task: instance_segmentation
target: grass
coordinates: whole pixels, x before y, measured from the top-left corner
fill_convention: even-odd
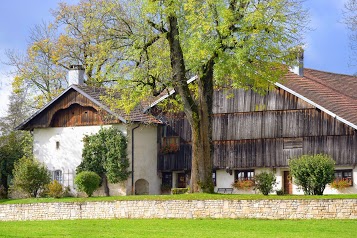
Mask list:
[[[121,196],[101,197],[79,198],[75,198],[73,197],[56,199],[54,198],[39,198],[17,199],[4,199],[0,200],[0,204],[23,204],[38,203],[61,202],[80,202],[109,201],[132,200],[216,200],[220,199],[229,200],[244,200],[279,199],[287,200],[297,199],[301,200],[302,199],[357,199],[357,194],[347,194],[331,195],[315,196],[293,195],[286,195],[282,196],[272,195],[266,196],[259,194],[183,194],[179,195],[151,195]]]
[[[357,227],[357,220],[259,220],[251,219],[235,220],[223,219],[215,220],[211,219],[197,220],[180,220],[176,219],[162,220],[158,219],[142,220],[133,220],[123,219],[121,220],[76,220],[44,221],[0,222],[0,237],[12,238],[31,237],[74,237],[78,238],[101,237],[178,237],[182,238],[187,237],[213,237],[217,238],[238,237],[298,237],[313,237],[315,238],[322,237],[326,238],[331,237],[355,237],[355,231]]]

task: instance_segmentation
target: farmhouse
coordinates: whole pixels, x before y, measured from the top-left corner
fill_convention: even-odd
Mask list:
[[[53,178],[60,182],[65,186],[69,186],[75,193],[74,179],[76,167],[79,165],[82,159],[83,139],[85,135],[89,135],[97,133],[101,127],[106,127],[111,126],[119,128],[128,138],[128,153],[131,164],[131,168],[132,174],[126,184],[114,185],[109,186],[111,195],[128,194],[136,193],[140,194],[145,193],[156,194],[160,194],[160,179],[156,174],[157,146],[156,140],[157,134],[157,124],[161,122],[149,114],[144,114],[139,106],[129,115],[119,112],[115,112],[109,109],[102,101],[100,96],[105,94],[105,89],[86,86],[83,79],[84,71],[80,66],[73,66],[69,73],[69,80],[70,86],[56,98],[41,109],[16,128],[20,130],[31,130],[33,137],[33,151],[35,158],[44,163],[53,174]],[[101,190],[99,194],[104,194]],[[135,187],[136,191],[131,189]]]
[[[248,180],[261,171],[266,170],[275,172],[278,183],[275,189],[283,189],[285,193],[302,193],[290,180],[288,165],[289,159],[303,154],[325,153],[331,155],[336,162],[335,178],[344,178],[350,180],[351,186],[342,192],[357,193],[357,93],[357,78],[352,76],[324,72],[300,67],[296,73],[290,72],[265,95],[260,95],[250,90],[224,88],[214,91],[213,122],[214,167],[213,176],[216,191],[220,188],[231,188],[231,184],[236,180]],[[101,126],[116,126],[128,136],[128,151],[129,159],[132,163],[132,175],[124,185],[110,189],[115,194],[160,194],[163,187],[189,187],[191,163],[191,133],[189,125],[183,114],[175,114],[161,113],[157,107],[157,103],[165,99],[168,95],[158,99],[148,107],[138,107],[129,115],[109,109],[101,99],[100,95],[106,94],[103,89],[89,87],[84,84],[79,67],[69,73],[75,75],[73,84],[59,96],[20,125],[19,130],[32,130],[34,139],[34,154],[37,159],[44,162],[53,173],[55,179],[72,188],[75,169],[81,162],[82,136],[97,132]],[[324,193],[341,193],[337,189],[327,188]],[[234,192],[255,192],[250,190]]]

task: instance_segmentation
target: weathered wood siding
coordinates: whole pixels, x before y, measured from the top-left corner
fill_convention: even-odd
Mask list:
[[[98,125],[102,125],[104,124],[97,110],[92,107],[86,106],[82,106],[78,104],[72,104],[71,106],[65,109],[61,109],[57,111],[54,115],[50,124],[51,127],[64,127],[79,126]]]
[[[260,95],[250,90],[223,90],[215,91],[213,102],[213,124],[214,168],[234,168],[277,167],[287,167],[289,159],[303,154],[314,153],[326,153],[332,155],[338,165],[351,165],[357,163],[357,134],[355,130],[282,89],[275,89],[264,95]],[[158,155],[158,169],[162,171],[179,170],[189,170],[191,166],[191,133],[189,125],[183,114],[173,117],[161,118],[168,124],[158,129],[158,146],[161,147],[162,138],[173,136],[180,136],[180,150],[176,153]]]
[[[287,167],[289,159],[305,154],[309,154],[326,153],[332,156],[335,160],[337,165],[352,165],[357,163],[357,134],[353,135],[343,136],[327,136],[303,137],[303,143],[301,148],[284,149],[284,138],[268,139],[241,140],[231,141],[214,141],[214,166],[217,168],[224,168],[228,167],[233,168],[244,168],[267,167]]]
[[[46,108],[43,112],[39,114],[24,129],[31,128],[56,127],[84,126],[91,125],[98,125],[114,123],[119,123],[119,121],[108,116],[108,113],[105,112],[87,98],[81,94],[74,90],[70,90],[63,95],[60,99],[55,101],[52,105]]]

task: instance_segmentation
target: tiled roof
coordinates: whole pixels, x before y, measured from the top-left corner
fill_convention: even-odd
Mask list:
[[[357,129],[357,77],[353,76],[326,72],[305,68],[303,77],[297,75],[291,72],[286,75],[281,83],[277,83],[276,85],[311,103],[340,120]],[[159,102],[175,92],[166,92],[159,96],[151,103],[144,103],[138,106],[128,114],[120,110],[111,110],[101,98],[107,94],[105,88],[97,88],[84,85],[73,85],[66,90],[58,97],[43,108],[46,108],[59,98],[71,88],[78,90],[85,94],[90,99],[106,109],[105,110],[125,121],[148,123],[162,123],[157,119],[148,113],[143,113],[149,108],[154,106]],[[32,119],[44,109],[41,109],[26,121],[16,128],[21,128],[26,123]]]
[[[147,124],[154,123],[162,123],[153,116],[148,113],[144,113],[144,110],[143,105],[138,105],[128,114],[127,114],[123,111],[118,109],[114,110],[115,114],[119,115],[125,119],[126,121],[133,122],[139,122]],[[107,93],[105,88],[92,87],[85,85],[76,85],[74,86],[81,90],[85,93],[91,98],[99,102],[103,105],[107,106],[102,97],[107,96]]]
[[[325,72],[317,70],[304,68],[304,77],[302,77],[292,73],[288,73],[281,84],[293,91],[299,94],[331,112],[337,117],[341,118],[352,124],[357,128],[357,77],[347,75]]]
[[[304,76],[302,77],[290,72],[285,76],[281,83],[275,83],[279,87],[283,87],[283,89],[293,93],[309,103],[313,103],[315,106],[356,129],[357,129],[357,77],[348,75],[325,72],[317,70],[305,68],[304,71]],[[149,107],[153,107],[158,103],[166,98],[175,91],[169,93],[165,92],[161,95],[159,95]],[[196,79],[192,77],[192,81]]]

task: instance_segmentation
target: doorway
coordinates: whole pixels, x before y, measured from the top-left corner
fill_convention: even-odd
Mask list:
[[[284,185],[284,194],[292,194],[292,183],[290,173],[289,171],[284,171],[283,181]]]
[[[149,182],[147,180],[143,179],[140,179],[135,182],[135,194],[138,195],[145,195],[149,194]]]
[[[186,188],[186,174],[184,173],[178,173],[177,176],[177,187],[180,188]]]

